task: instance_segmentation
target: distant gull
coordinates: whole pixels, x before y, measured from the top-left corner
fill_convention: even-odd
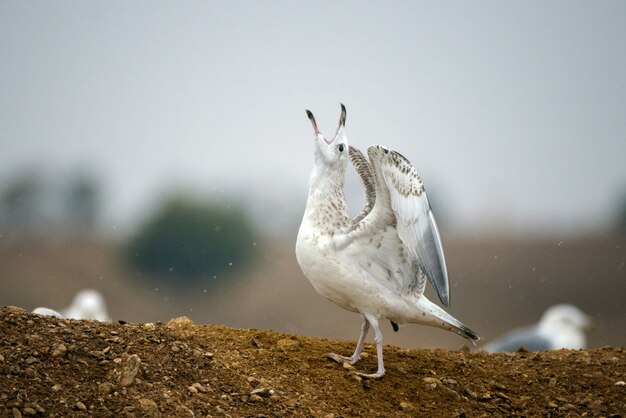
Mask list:
[[[39,307],[33,310],[33,313],[49,316],[54,316],[59,318],[82,319],[94,319],[100,321],[111,321],[107,312],[106,305],[103,297],[100,292],[92,289],[85,289],[76,294],[70,306],[60,312],[46,307]]]
[[[537,351],[559,349],[586,349],[586,338],[585,333],[592,325],[592,319],[578,308],[570,304],[560,304],[551,307],[544,313],[539,323],[530,326],[513,329],[499,338],[483,347],[487,352],[513,352],[523,347],[531,351]]]
[[[296,242],[297,260],[305,275],[319,294],[345,309],[361,314],[363,318],[361,332],[355,351],[350,358],[331,353],[328,357],[338,362],[356,363],[359,359],[369,327],[373,326],[377,347],[378,371],[372,374],[357,373],[363,377],[376,378],[384,375],[382,339],[379,323],[382,319],[390,320],[395,332],[400,324],[410,323],[434,326],[454,332],[472,341],[480,339],[477,334],[430,301],[423,295],[427,279],[434,286],[441,301],[445,306],[449,306],[449,284],[444,254],[439,233],[421,178],[407,159],[397,152],[378,145],[368,147],[369,162],[358,149],[348,145],[345,131],[346,109],[341,105],[342,110],[338,128],[333,139],[329,141],[319,132],[313,113],[306,111],[314,129],[314,165],[310,178],[307,204]],[[348,217],[344,195],[344,177],[349,158],[366,189],[366,206],[354,220]]]

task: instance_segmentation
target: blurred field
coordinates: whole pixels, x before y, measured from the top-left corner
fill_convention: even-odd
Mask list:
[[[96,242],[73,242],[0,241],[0,305],[16,305],[32,311],[37,305],[58,309],[69,305],[75,292],[84,288],[96,288],[104,294],[111,317],[132,322],[155,322],[186,315],[198,323],[220,324],[237,327],[265,329],[329,338],[356,339],[360,329],[360,318],[335,306],[318,296],[299,269],[293,250],[295,237],[258,245],[259,251],[256,262],[248,271],[220,280],[209,277],[197,286],[182,288],[148,280],[122,266],[114,246]],[[589,335],[589,347],[626,346],[626,238],[622,236],[595,236],[574,240],[561,240],[446,239],[445,244],[451,277],[452,303],[449,312],[477,331],[488,341],[512,327],[535,322],[547,307],[560,302],[574,303],[597,320],[597,329]],[[429,347],[458,348],[465,341],[447,332],[421,326],[405,326],[396,334],[387,323],[383,328],[384,342],[407,347]],[[429,298],[437,299],[428,289]]]

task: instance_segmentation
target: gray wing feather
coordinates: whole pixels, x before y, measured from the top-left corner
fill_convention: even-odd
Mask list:
[[[376,197],[375,185],[371,167],[369,163],[360,150],[353,146],[349,146],[349,154],[350,160],[354,167],[365,189],[366,199],[365,206],[359,214],[352,221],[352,225],[354,226],[369,214],[374,206]]]
[[[449,306],[450,300],[449,286],[447,268],[441,239],[437,225],[432,211],[429,205],[428,214],[428,224],[421,240],[418,241],[417,252],[421,255],[420,260],[428,260],[428,262],[420,262],[420,266],[424,269],[429,280],[438,293],[440,299],[445,306]]]
[[[449,306],[450,298],[448,275],[440,234],[421,179],[414,168],[406,158],[390,149],[381,161],[383,178],[389,192],[392,207],[398,222],[398,234],[411,254],[416,258],[418,264],[436,290],[441,301],[445,306]]]

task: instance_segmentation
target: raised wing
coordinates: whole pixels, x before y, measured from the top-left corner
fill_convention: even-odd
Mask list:
[[[349,154],[350,160],[354,167],[365,189],[366,197],[366,201],[365,206],[361,212],[352,221],[352,225],[355,225],[368,215],[374,206],[376,198],[375,183],[375,179],[372,173],[371,168],[369,163],[360,150],[353,146],[349,146]]]
[[[415,261],[405,255],[405,246],[398,236],[396,229],[391,224],[381,227],[369,218],[359,224],[359,230],[348,234],[349,236],[344,242],[337,254],[343,264],[358,271],[361,277],[376,284],[381,292],[389,292],[392,297],[399,294],[423,295],[426,282],[426,278]]]
[[[407,159],[398,153],[380,146],[373,146],[368,149],[371,165],[378,169],[389,195],[390,203],[397,221],[397,234],[436,290],[441,301],[445,306],[449,306],[449,284],[446,263],[440,236],[422,181],[415,169]]]

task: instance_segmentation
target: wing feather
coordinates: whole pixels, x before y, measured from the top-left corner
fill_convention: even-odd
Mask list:
[[[354,167],[365,189],[365,193],[366,201],[365,206],[359,214],[352,221],[352,225],[355,225],[368,215],[374,206],[376,198],[375,185],[375,180],[369,163],[360,150],[353,146],[349,146],[349,154],[350,160]]]
[[[448,307],[450,298],[448,277],[444,253],[438,228],[421,180],[414,167],[400,154],[377,145],[368,148],[369,163],[358,149],[350,147],[350,157],[366,189],[366,206],[345,233],[334,237],[334,243],[342,262],[359,270],[363,277],[381,284],[393,292],[418,295],[423,293],[426,279],[431,282],[443,304]]]
[[[384,152],[376,152],[370,153],[370,158],[374,157],[371,164],[380,164],[380,170],[384,182],[388,191],[392,209],[397,220],[397,229],[399,237],[404,243],[411,256],[415,258],[420,268],[424,272],[435,289],[442,303],[448,307],[450,297],[448,276],[444,253],[438,228],[427,197],[421,178],[407,159],[397,152],[379,147]]]

